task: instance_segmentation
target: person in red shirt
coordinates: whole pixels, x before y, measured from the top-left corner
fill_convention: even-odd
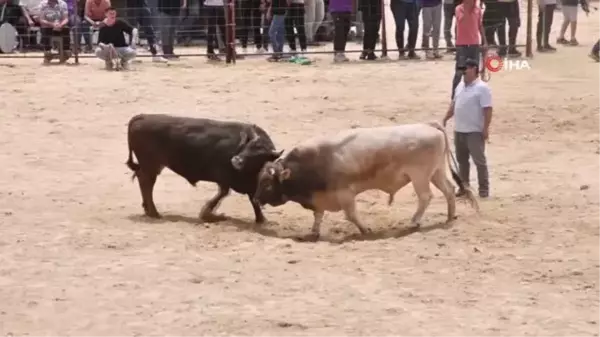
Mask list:
[[[456,21],[456,60],[455,73],[452,86],[452,98],[454,97],[455,89],[460,82],[462,77],[466,59],[476,60],[478,62],[481,51],[487,49],[487,44],[482,23],[482,11],[480,7],[476,5],[475,0],[464,0],[463,3],[457,6],[455,11]]]

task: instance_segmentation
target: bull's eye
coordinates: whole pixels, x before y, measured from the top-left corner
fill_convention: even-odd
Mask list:
[[[272,186],[271,185],[267,185],[265,189],[268,191],[272,191]]]

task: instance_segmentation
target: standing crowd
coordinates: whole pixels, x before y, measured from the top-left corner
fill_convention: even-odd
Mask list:
[[[378,58],[375,51],[382,18],[382,0],[235,0],[237,8],[236,36],[240,39],[242,54],[246,54],[251,35],[258,54],[268,52],[270,44],[273,52],[269,60],[274,61],[306,51],[309,45],[318,45],[316,38],[318,31],[324,27],[323,22],[332,22],[332,36],[335,62],[349,61],[345,54],[349,33],[353,24],[360,22],[363,29],[361,60],[374,60]],[[421,30],[422,44],[427,59],[441,59],[440,38],[443,33],[447,51],[452,52],[460,45],[464,52],[473,59],[484,38],[488,45],[497,45],[499,56],[519,57],[522,53],[517,50],[516,41],[521,22],[519,0],[484,0],[473,8],[481,14],[482,40],[475,43],[452,39],[458,28],[452,26],[459,15],[461,0],[390,0],[390,7],[395,25],[395,39],[400,58],[419,59],[416,43],[419,32],[419,16],[424,24]],[[8,22],[16,26],[20,34],[32,26],[40,27],[42,48],[47,52],[51,49],[50,36],[62,36],[68,59],[70,48],[70,29],[76,25],[84,41],[82,52],[93,52],[91,33],[109,25],[116,13],[109,0],[0,0],[0,23]],[[155,63],[179,58],[174,52],[176,28],[179,24],[181,11],[187,7],[187,0],[158,0],[156,8],[160,17],[160,39],[163,56],[158,56],[156,32],[151,21],[152,12],[146,0],[127,0],[127,6],[134,11],[128,22],[138,25],[147,41]],[[207,41],[207,52],[209,60],[219,60],[218,40],[225,42],[225,17],[224,0],[203,0],[201,4],[206,15]],[[576,37],[578,5],[588,14],[590,10],[586,0],[561,0],[564,19],[556,43],[566,45],[578,45]],[[549,40],[557,0],[538,0],[538,17],[536,34],[537,52],[547,52],[556,50]],[[99,42],[108,45],[122,41],[112,41],[110,32]],[[22,37],[20,42],[25,45],[33,43]],[[289,46],[290,53],[283,53],[285,43]],[[75,13],[75,1],[79,1],[79,12]],[[564,36],[570,26],[569,40]],[[81,36],[73,36],[80,42]],[[508,25],[508,40],[505,34]],[[595,48],[591,55],[597,55]],[[325,19],[329,14],[331,21]],[[116,26],[123,28],[123,23]]]

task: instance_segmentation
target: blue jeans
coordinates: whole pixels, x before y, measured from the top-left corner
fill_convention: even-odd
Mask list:
[[[269,30],[269,35],[272,45],[274,53],[283,53],[283,48],[285,41],[285,14],[282,15],[273,15],[273,16]]]
[[[82,34],[85,42],[85,45],[91,48],[92,46],[90,29],[91,31],[91,26],[86,20],[82,20],[78,15],[74,14],[69,14],[69,26],[73,27],[77,26],[77,35],[73,30],[74,35],[74,39],[79,43],[81,42],[81,36]]]

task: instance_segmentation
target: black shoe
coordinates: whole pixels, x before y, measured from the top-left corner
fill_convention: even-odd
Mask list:
[[[466,191],[463,189],[459,189],[459,191],[454,195],[457,197],[462,197],[466,196]]]
[[[421,58],[413,51],[414,52],[409,52],[408,55],[408,59],[413,60],[420,60]]]
[[[366,56],[366,60],[371,60],[371,61],[375,60],[379,59],[378,58],[374,52],[368,52]]]
[[[364,51],[363,51],[359,57],[360,60],[366,60],[367,56],[368,53]]]
[[[515,49],[510,49],[508,53],[509,58],[510,57],[513,57],[518,58],[522,56],[522,53]]]
[[[546,51],[551,52],[555,52],[557,49],[554,47],[548,44],[544,46],[544,49],[546,49]]]
[[[479,193],[479,197],[482,198],[488,198],[489,196],[489,192],[484,190],[480,190]]]

